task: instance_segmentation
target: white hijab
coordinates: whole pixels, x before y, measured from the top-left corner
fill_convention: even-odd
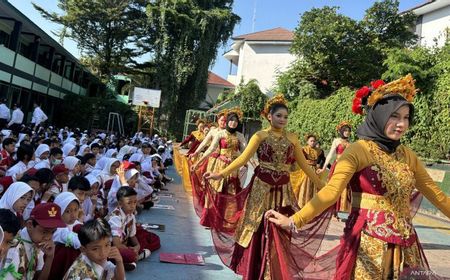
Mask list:
[[[122,147],[119,152],[116,158],[120,160],[123,160],[123,157],[128,154],[132,152],[133,148],[132,146],[126,145]]]
[[[105,152],[105,157],[109,158],[113,158],[114,153],[117,153],[117,150],[115,149],[108,149],[106,153]]]
[[[34,196],[34,192],[32,188],[27,184],[23,182],[16,182],[12,184],[11,184],[4,194],[0,200],[0,208],[7,209],[11,210],[14,214],[17,214],[13,208],[14,203],[24,195],[29,192],[31,191],[32,192],[32,196]]]
[[[85,144],[81,146],[77,154],[79,156],[83,156],[84,154],[84,150],[88,148],[91,149],[88,147],[90,146]]]
[[[38,161],[40,160],[40,156],[44,153],[46,152],[50,152],[50,149],[48,145],[46,144],[41,144],[36,148],[35,153],[35,157],[37,162]]]
[[[76,147],[75,145],[68,143],[64,144],[64,145],[62,149],[63,153],[63,157],[67,157],[71,151],[75,149]]]
[[[80,163],[80,160],[77,158],[73,156],[69,156],[65,158],[64,157],[63,163],[67,169],[68,167],[69,171],[72,171],[75,167],[76,165]]]
[[[84,177],[88,180],[91,187],[96,183],[100,184],[100,182],[98,178],[94,175],[93,174],[89,174]]]
[[[109,158],[107,162],[104,167],[102,172],[104,175],[111,176],[115,175],[116,174],[111,174],[110,171],[111,167],[115,162],[119,162],[119,163],[121,162],[117,159],[113,158]]]
[[[129,159],[130,162],[142,162],[143,160],[143,154],[141,153],[134,153]]]
[[[61,213],[65,213],[64,212],[68,206],[72,201],[77,201],[79,205],[80,203],[77,197],[71,192],[66,191],[61,193],[55,198],[54,203],[56,203],[61,209]]]
[[[107,202],[108,200],[108,211],[111,212],[117,207],[118,203],[116,195],[118,191],[122,185],[120,181],[118,176],[115,176],[115,177],[108,195]],[[127,170],[125,173],[125,178],[127,181],[135,175],[140,173],[135,169],[133,168],[134,169]]]

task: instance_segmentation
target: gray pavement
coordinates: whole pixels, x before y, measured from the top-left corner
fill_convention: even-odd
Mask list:
[[[161,198],[159,204],[164,205],[171,205],[175,207],[175,210],[150,209],[149,211],[145,211],[138,215],[138,221],[144,223],[165,224],[165,232],[154,231],[161,239],[161,248],[152,254],[148,259],[138,262],[136,270],[127,273],[126,277],[128,280],[141,279],[148,279],[187,280],[191,279],[200,280],[218,279],[229,280],[242,279],[237,276],[229,269],[222,264],[219,258],[215,253],[211,237],[210,231],[203,228],[199,223],[199,219],[195,213],[192,204],[192,199],[184,190],[179,177],[175,172],[172,167],[169,171],[169,176],[173,177],[175,181],[167,185],[168,192],[174,194],[174,198]],[[206,263],[204,266],[172,264],[159,262],[159,252],[172,253],[195,253],[202,254]]]
[[[176,179],[166,187],[174,194],[174,198],[161,198],[159,204],[175,206],[175,210],[152,209],[144,212],[138,216],[138,221],[145,223],[165,224],[165,232],[154,232],[160,236],[162,247],[147,259],[138,263],[137,270],[127,273],[126,277],[130,280],[139,279],[158,279],[183,280],[193,279],[200,280],[204,279],[225,280],[242,279],[223,265],[214,250],[210,232],[199,225],[199,220],[193,209],[191,196],[186,193],[177,174],[172,167],[168,174]],[[450,277],[450,224],[448,220],[417,214],[414,223],[432,271],[441,276]],[[206,264],[202,266],[161,263],[159,257],[159,252],[176,253],[198,253],[203,255]],[[343,223],[333,220],[327,233],[327,237],[322,244],[323,252],[337,245],[343,229]]]

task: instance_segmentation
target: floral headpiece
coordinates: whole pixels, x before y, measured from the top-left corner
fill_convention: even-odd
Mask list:
[[[345,126],[349,127],[351,130],[352,126],[348,121],[343,121],[339,123],[336,127],[337,132],[338,132]]]
[[[232,107],[234,108],[227,109],[225,115],[227,118],[228,116],[228,115],[232,114],[236,114],[238,116],[239,120],[242,120],[243,118],[243,114],[242,110],[238,107]]]
[[[266,102],[262,115],[267,118],[273,105],[277,104],[281,104],[285,106],[287,106],[288,103],[283,94],[279,93],[281,94],[278,94],[273,97]]]
[[[206,124],[206,120],[202,119],[198,119],[196,122],[196,126],[197,126],[201,123]]]
[[[397,94],[405,98],[409,102],[413,101],[414,97],[418,90],[415,87],[415,81],[410,73],[406,76],[386,84],[381,80],[372,81],[370,87],[364,86],[356,91],[352,106],[352,111],[356,114],[364,115],[364,108],[369,108],[373,106],[387,94]]]

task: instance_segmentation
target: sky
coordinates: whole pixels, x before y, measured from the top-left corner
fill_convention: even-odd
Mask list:
[[[233,12],[241,17],[241,22],[234,27],[233,36],[235,36],[280,27],[292,30],[298,25],[301,14],[315,7],[318,8],[325,6],[336,6],[340,7],[340,12],[354,19],[359,20],[364,16],[365,11],[376,1],[372,0],[234,0]],[[61,27],[44,19],[33,7],[30,0],[10,0],[8,1],[59,42],[59,38],[51,32],[61,29]],[[229,40],[226,46],[222,46],[218,51],[216,60],[212,66],[212,71],[225,79],[228,75],[230,63],[221,56],[231,47],[232,40]],[[59,11],[57,5],[58,0],[33,0],[34,3],[46,8],[50,11]],[[400,0],[400,11],[406,10],[426,1],[424,0]],[[64,47],[76,57],[80,58],[80,53],[75,42],[67,39],[64,42]]]

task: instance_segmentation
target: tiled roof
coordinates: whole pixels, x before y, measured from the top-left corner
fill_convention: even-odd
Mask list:
[[[210,71],[209,70],[208,76],[208,80],[207,82],[208,84],[217,85],[223,86],[227,88],[233,88],[235,87],[233,84],[219,76]]]
[[[294,37],[294,33],[284,28],[279,27],[277,28],[272,29],[251,33],[238,36],[231,38],[234,40],[261,41],[293,41]]]

